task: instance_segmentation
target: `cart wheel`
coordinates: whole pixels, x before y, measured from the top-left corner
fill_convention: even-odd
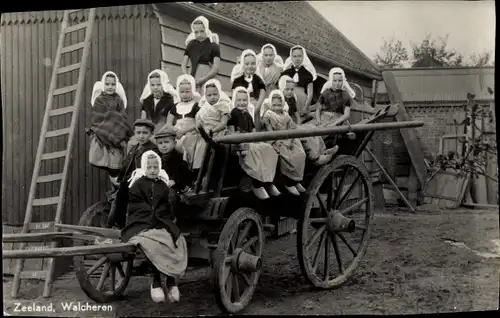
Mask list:
[[[86,295],[93,300],[100,303],[107,303],[119,299],[125,290],[131,277],[132,271],[133,261],[132,257],[124,259],[121,254],[112,254],[108,255],[102,254],[97,255],[75,256],[73,259],[74,269],[80,286]],[[105,227],[109,210],[109,202],[98,202],[87,209],[81,218],[78,225],[87,226],[98,226]],[[75,246],[89,245],[86,241],[75,240]]]
[[[371,231],[371,222],[373,218],[373,193],[371,184],[365,165],[353,156],[339,156],[330,164],[322,167],[317,173],[308,188],[306,193],[307,197],[303,216],[299,221],[297,240],[298,255],[301,269],[308,281],[316,287],[324,289],[339,287],[347,281],[357,267],[366,252]]]
[[[241,311],[248,305],[252,297],[260,277],[262,262],[261,258],[264,241],[264,234],[262,222],[260,217],[254,209],[244,207],[239,209],[232,213],[224,226],[218,242],[218,247],[214,252],[214,256],[212,261],[213,267],[213,273],[216,301],[219,307],[223,312],[233,314]]]

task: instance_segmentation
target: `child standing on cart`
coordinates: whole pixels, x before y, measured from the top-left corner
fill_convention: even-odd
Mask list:
[[[127,202],[128,193],[127,181],[134,170],[140,167],[141,161],[141,157],[146,151],[153,150],[158,153],[158,148],[151,140],[153,135],[154,125],[152,121],[145,119],[137,119],[134,124],[134,137],[137,143],[129,152],[122,165],[118,178],[118,189],[115,193],[115,197],[111,205],[110,216],[108,220],[108,226],[112,226],[116,224],[119,227],[123,227],[125,223],[125,213]]]
[[[239,163],[244,172],[252,179],[252,190],[256,197],[260,199],[268,199],[270,194],[278,197],[280,193],[273,183],[275,175],[278,159],[278,155],[269,143],[261,142],[254,142],[252,143],[246,143],[239,145]],[[255,132],[255,128],[253,120],[253,114],[254,106],[250,107],[250,95],[247,89],[243,87],[238,87],[233,90],[232,104],[234,108],[231,110],[228,128],[231,133],[242,133]]]
[[[295,139],[278,140],[270,142],[279,155],[279,170],[285,178],[285,186],[288,192],[294,195],[300,195],[300,192],[305,192],[305,188],[300,183],[303,178],[305,167],[306,154],[299,139]],[[290,116],[285,109],[286,103],[283,93],[279,90],[273,90],[270,94],[268,99],[263,103],[262,118],[263,123],[268,131],[275,131],[293,129],[295,124]]]
[[[109,71],[104,73],[101,80],[94,84],[91,101],[92,109],[92,114],[91,127],[85,131],[91,136],[89,155],[89,161],[92,165],[107,171],[112,183],[116,184],[117,180],[123,160],[126,154],[126,147],[128,140],[132,135],[132,130],[127,121],[126,106],[127,108],[127,99],[123,88],[117,76],[114,72]]]
[[[175,222],[172,206],[169,199],[173,184],[165,170],[163,170],[160,157],[155,151],[145,151],[141,158],[141,166],[133,172],[130,182],[128,194],[127,223],[121,234],[122,241],[136,244],[143,252],[153,266],[153,278],[150,290],[152,300],[157,303],[165,301],[165,295],[161,282],[161,274],[165,274],[168,292],[168,299],[172,302],[179,302],[180,295],[176,280],[184,274],[187,267],[187,251],[186,242]]]

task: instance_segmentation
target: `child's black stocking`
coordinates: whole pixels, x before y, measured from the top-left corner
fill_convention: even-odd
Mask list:
[[[157,288],[161,287],[161,274],[155,266],[153,264],[153,271],[152,269],[153,275],[153,281],[152,286],[153,288]]]
[[[176,279],[174,277],[167,275],[166,278],[166,282],[167,288],[172,288],[170,287],[176,286]]]

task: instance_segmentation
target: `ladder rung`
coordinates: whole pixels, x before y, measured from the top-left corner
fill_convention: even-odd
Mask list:
[[[53,95],[60,95],[68,93],[74,91],[78,88],[78,85],[76,84],[74,85],[73,85],[56,89],[54,91]]]
[[[62,180],[63,176],[63,174],[61,173],[57,174],[53,174],[44,176],[39,176],[37,180],[38,183],[42,183],[55,181],[58,180]]]
[[[60,136],[65,134],[69,134],[71,130],[70,128],[64,128],[62,129],[50,131],[46,133],[46,138],[55,137]]]
[[[77,108],[74,106],[67,106],[69,107],[65,107],[51,110],[49,114],[51,116],[56,116],[61,115],[72,112]]]
[[[75,63],[77,64],[73,64],[63,67],[59,68],[57,72],[59,74],[60,74],[76,70],[80,69],[81,65],[81,63]]]
[[[28,228],[29,228],[30,232],[32,230],[45,230],[53,228],[54,222],[52,221],[50,222],[36,222],[30,223]]]
[[[85,42],[80,42],[75,44],[61,48],[61,54],[72,52],[83,48],[85,46]]]
[[[51,197],[39,199],[34,199],[32,205],[35,206],[41,206],[52,205],[60,203],[60,197],[58,196],[54,197]]]
[[[20,274],[20,278],[23,279],[40,279],[42,280],[46,278],[47,276],[47,272],[45,271],[21,271]]]
[[[55,152],[43,154],[41,158],[43,160],[49,160],[64,157],[67,155],[67,150],[65,150],[61,151]]]
[[[83,22],[83,23],[76,24],[68,27],[67,28],[66,27],[64,31],[66,34],[69,33],[86,28],[88,27],[88,23],[87,22]]]

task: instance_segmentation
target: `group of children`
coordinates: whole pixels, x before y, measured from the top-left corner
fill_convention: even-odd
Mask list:
[[[211,32],[207,18],[199,17],[191,25],[191,32],[186,40],[186,48],[182,66],[183,75],[178,77],[174,89],[165,71],[155,70],[150,73],[140,99],[142,106],[141,117],[134,122],[133,128],[129,127],[126,114],[127,100],[124,89],[115,73],[107,71],[94,86],[91,102],[93,108],[91,126],[87,131],[91,137],[89,159],[91,164],[107,171],[116,190],[111,210],[108,226],[116,225],[122,229],[122,240],[137,243],[153,266],[153,282],[151,286],[151,297],[156,302],[164,301],[165,295],[161,285],[161,273],[167,276],[168,299],[178,302],[180,294],[175,282],[187,268],[186,243],[175,223],[174,208],[176,194],[189,188],[201,166],[207,145],[197,129],[200,125],[213,137],[226,134],[308,128],[341,124],[349,119],[351,102],[355,94],[347,82],[343,69],[332,68],[316,107],[316,115],[312,123],[301,123],[309,114],[313,92],[312,86],[317,74],[303,47],[293,46],[285,63],[272,44],[265,44],[258,55],[252,50],[244,50],[231,75],[232,89],[231,99],[222,89],[221,84],[216,78],[220,62],[220,52],[217,35]],[[320,166],[331,160],[339,147],[326,148],[323,138],[318,137],[247,143],[236,146],[233,150],[238,157],[241,168],[252,180],[252,189],[256,197],[263,200],[281,195],[279,187],[293,195],[298,195],[306,190],[301,184],[307,159]],[[187,72],[187,63],[191,61],[191,73]],[[276,184],[277,174],[282,181]]]

